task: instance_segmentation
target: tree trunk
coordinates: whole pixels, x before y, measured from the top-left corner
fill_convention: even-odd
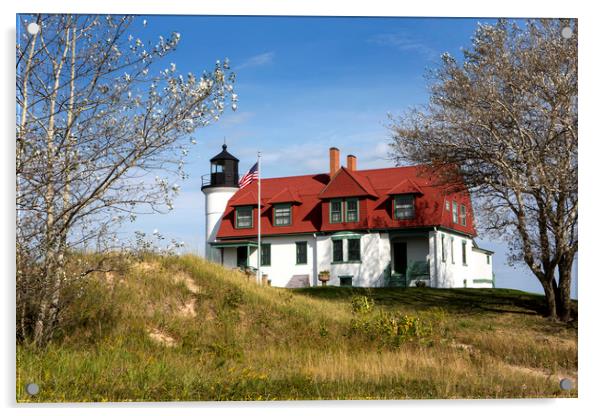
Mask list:
[[[573,258],[564,258],[559,264],[559,274],[558,297],[557,301],[558,303],[558,318],[565,323],[571,319],[571,297],[570,297],[572,277],[572,268]]]
[[[541,282],[543,287],[546,301],[546,316],[551,319],[558,319],[557,308],[557,299],[556,292],[557,294],[557,289],[554,278],[552,278]]]

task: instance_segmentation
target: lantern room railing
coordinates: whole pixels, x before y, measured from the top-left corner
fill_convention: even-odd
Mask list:
[[[201,176],[202,188],[213,186],[238,187],[238,173],[214,172],[215,173],[206,174]]]
[[[203,188],[211,185],[211,174],[206,174],[201,176],[201,187]]]

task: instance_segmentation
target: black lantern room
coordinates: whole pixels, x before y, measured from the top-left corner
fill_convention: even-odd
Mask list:
[[[222,147],[222,151],[211,159],[210,160],[211,164],[210,183],[202,187],[204,188],[209,187],[238,187],[238,182],[239,178],[238,173],[238,164],[239,160],[227,151],[227,146],[225,143]]]

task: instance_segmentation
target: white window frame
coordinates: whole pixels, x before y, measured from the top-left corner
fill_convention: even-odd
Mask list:
[[[273,217],[274,226],[279,227],[287,226],[292,225],[292,220],[293,212],[292,204],[276,204],[273,206],[274,214],[274,219]],[[277,222],[278,216],[278,210],[285,208],[288,210],[288,222],[286,223],[280,224]],[[287,218],[285,217],[280,217],[283,218]]]

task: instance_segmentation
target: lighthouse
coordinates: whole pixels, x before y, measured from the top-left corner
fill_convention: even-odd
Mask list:
[[[211,173],[203,178],[202,191],[205,195],[206,237],[206,245],[205,256],[208,260],[221,263],[220,252],[209,244],[216,241],[216,235],[220,226],[221,218],[226,208],[228,200],[239,190],[238,179],[238,164],[239,160],[227,151],[227,145],[224,144],[220,153],[210,159],[210,163]]]

